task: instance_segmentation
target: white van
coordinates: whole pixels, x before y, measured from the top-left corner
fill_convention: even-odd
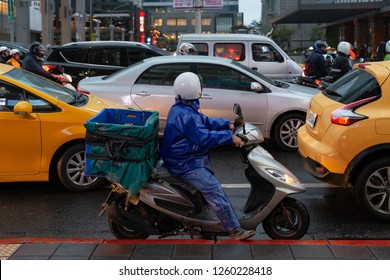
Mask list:
[[[291,81],[295,76],[301,76],[303,69],[293,60],[271,39],[265,36],[248,34],[182,34],[178,43],[177,52],[182,43],[186,42],[194,45],[198,51],[198,55],[213,56],[228,58],[238,61],[272,79]]]

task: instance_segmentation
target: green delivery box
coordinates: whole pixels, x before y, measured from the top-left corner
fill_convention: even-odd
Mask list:
[[[158,112],[126,109],[116,109],[106,108],[85,123],[86,131],[86,148],[85,175],[90,176],[95,176],[106,177],[109,181],[118,183],[128,190],[130,196],[138,193],[149,177],[156,163],[158,156],[158,132],[159,125]]]

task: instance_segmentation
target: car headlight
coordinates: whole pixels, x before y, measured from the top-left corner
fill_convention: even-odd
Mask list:
[[[279,170],[272,168],[266,168],[265,170],[275,178],[286,183],[290,184],[294,184],[298,183],[296,179],[287,174],[282,172]]]

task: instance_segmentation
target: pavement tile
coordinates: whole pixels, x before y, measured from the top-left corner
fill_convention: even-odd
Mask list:
[[[183,260],[204,260],[211,259],[212,245],[208,244],[203,245],[201,244],[194,244],[196,245],[188,244],[177,244],[174,246],[172,259]]]
[[[295,259],[314,259],[331,260],[335,259],[335,257],[329,247],[330,246],[318,245],[290,245],[293,255]]]
[[[330,248],[334,255],[336,259],[349,260],[357,259],[362,260],[370,260],[377,259],[376,257],[370,249],[366,246],[343,245],[342,245],[331,245]]]
[[[290,260],[294,259],[294,257],[290,248],[288,245],[270,244],[253,244],[252,246],[251,244],[251,249],[253,257],[253,259],[258,260]]]
[[[25,259],[30,259],[30,257],[36,257],[42,259],[49,259],[52,254],[56,251],[60,244],[58,243],[47,243],[43,244],[39,243],[33,243],[31,244],[24,244],[19,248],[16,251],[10,258],[11,259],[16,259],[20,258]]]
[[[97,246],[97,244],[91,243],[62,243],[57,249],[54,253],[51,259],[53,259],[53,257],[62,256],[86,257],[88,258],[91,256]]]
[[[132,254],[131,259],[136,260],[152,260],[156,259],[163,260],[170,260],[172,256],[174,245],[172,244],[136,244]]]
[[[252,260],[253,258],[250,248],[250,244],[215,244],[213,247],[212,258],[215,260]]]
[[[369,247],[376,257],[381,260],[390,260],[390,247],[376,246],[369,246]]]
[[[96,248],[93,252],[91,258],[91,259],[95,259],[99,257],[112,257],[116,258],[117,257],[123,259],[121,258],[129,259],[131,255],[134,248],[134,244],[98,244]]]

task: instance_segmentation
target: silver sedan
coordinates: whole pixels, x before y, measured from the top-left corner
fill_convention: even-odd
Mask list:
[[[82,92],[107,99],[130,108],[137,109],[158,111],[160,118],[160,131],[164,129],[168,111],[175,101],[173,85],[175,78],[181,73],[189,71],[201,75],[203,79],[204,87],[201,99],[201,109],[203,113],[211,117],[220,117],[234,121],[235,116],[232,110],[233,103],[239,103],[245,113],[246,121],[258,126],[266,138],[274,139],[281,148],[288,151],[295,151],[297,147],[297,129],[303,125],[310,98],[319,91],[316,89],[269,79],[261,74],[241,64],[228,59],[199,56],[170,56],[168,57],[156,57],[147,59],[107,76],[92,77],[81,80],[78,85],[78,90]]]

